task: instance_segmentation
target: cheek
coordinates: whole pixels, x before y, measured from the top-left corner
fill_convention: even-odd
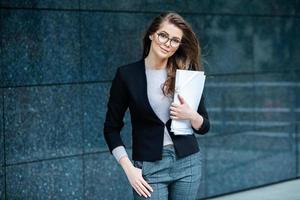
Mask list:
[[[159,51],[160,49],[159,43],[158,45],[156,42],[152,42],[152,46],[154,50]]]

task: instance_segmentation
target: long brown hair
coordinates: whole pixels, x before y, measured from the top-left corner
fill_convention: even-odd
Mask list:
[[[174,94],[175,81],[176,69],[194,70],[198,71],[202,70],[201,57],[201,51],[199,43],[195,33],[193,31],[190,24],[185,21],[180,15],[175,12],[168,11],[162,13],[154,18],[152,22],[149,27],[145,33],[143,40],[143,58],[147,57],[149,53],[151,44],[151,40],[149,39],[149,35],[155,33],[160,27],[163,22],[169,22],[177,27],[182,30],[183,34],[181,41],[182,42],[176,51],[172,56],[168,58],[167,67],[166,65],[167,71],[167,79],[164,83],[162,89],[165,96]]]

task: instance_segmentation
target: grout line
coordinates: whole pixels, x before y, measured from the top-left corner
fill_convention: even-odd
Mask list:
[[[299,171],[299,164],[300,160],[299,153],[299,147],[298,147],[300,144],[299,129],[300,131],[299,126],[299,122],[296,122],[295,127],[295,132],[296,136],[295,134],[296,138],[295,136],[296,142],[296,177],[300,178]]]
[[[6,163],[6,147],[5,143],[6,145],[5,128],[5,115],[4,110],[5,112],[4,107],[4,89],[1,89],[1,98],[2,102],[1,100],[2,106],[2,128],[1,132],[2,130],[3,142],[3,157],[4,165],[2,165],[4,176],[4,194],[6,200],[7,197],[7,188],[6,167],[7,166]]]
[[[203,169],[204,167],[203,171],[203,175],[204,191],[204,196],[207,196],[208,192],[208,188],[207,184],[204,183],[207,183],[207,177],[208,173],[207,175],[208,169],[207,171],[208,167],[207,162],[208,154],[207,149],[208,151],[207,144],[207,140],[204,140],[204,151],[205,149],[204,153],[203,162],[204,164]]]
[[[98,80],[96,81],[78,81],[74,82],[58,83],[54,83],[34,84],[26,84],[22,85],[6,86],[0,87],[1,88],[14,88],[33,87],[38,87],[55,86],[72,85],[76,85],[76,84],[80,85],[89,84],[110,83],[111,83],[112,80]],[[300,73],[300,70],[295,68],[296,69],[277,71],[272,71],[254,72],[239,72],[235,73],[215,74],[206,74],[207,78],[212,78],[217,76],[220,77],[225,76],[223,77],[234,76],[251,75],[258,76],[256,75],[275,74],[280,74],[296,72],[294,73]]]
[[[1,149],[2,147],[3,149],[3,154],[1,159],[3,159],[3,163],[1,163],[2,172],[4,175],[3,180],[4,178],[4,191],[3,193],[6,200],[7,198],[7,184],[6,165],[6,146],[5,127],[5,110],[4,105],[5,107],[4,98],[4,91],[5,89],[1,87],[0,90],[2,92],[0,92],[2,108],[2,116],[1,115],[2,119],[2,130],[0,130],[1,133],[3,138],[2,142],[3,142]],[[2,81],[4,78],[4,70],[1,70],[1,74],[0,74]],[[0,39],[0,51],[2,51],[3,43],[2,39],[1,41]],[[1,59],[0,63],[0,67],[3,68],[4,63],[2,59]],[[3,19],[3,15],[1,11],[0,13],[0,19],[1,23]],[[1,196],[0,196],[1,199],[3,197]]]
[[[64,159],[73,158],[84,156],[95,155],[105,153],[109,153],[109,151],[107,150],[99,150],[97,151],[89,152],[76,154],[70,155],[66,155],[57,157],[53,157],[42,159],[32,160],[24,161],[8,164],[6,164],[6,167],[16,166],[18,165],[29,164],[41,162],[45,161],[58,160]]]
[[[3,147],[3,156],[0,152],[1,159],[4,159],[5,146],[3,145],[5,144],[4,139],[4,96],[4,89],[2,88],[4,84],[5,84],[3,78],[4,80],[4,69],[2,69],[3,67],[3,59],[0,59],[0,67],[2,70],[0,72],[0,82],[1,80],[0,87],[0,94],[2,109],[2,115],[0,116],[2,119],[2,123],[0,127],[1,127],[0,134],[3,134],[0,136],[0,140],[1,138],[3,143],[1,147],[2,149]],[[0,52],[2,52],[2,48],[3,44],[2,43],[2,39],[0,39]],[[0,28],[2,24],[1,23],[3,19],[2,18],[2,14],[0,11]],[[3,164],[1,161],[0,166],[1,167],[5,166],[4,165],[5,160],[3,160]],[[3,136],[3,140],[2,138]],[[1,199],[1,195],[0,197]]]
[[[28,84],[20,85],[8,86],[0,87],[1,88],[15,88],[32,87],[44,87],[55,86],[72,85],[77,85],[92,84],[107,83],[111,83],[112,80],[101,80],[99,81],[89,81],[75,82],[59,83],[53,83],[37,84]]]
[[[85,136],[84,129],[84,107],[83,109],[84,103],[84,91],[86,91],[82,88],[85,87],[81,84],[79,90],[80,88],[80,94],[79,92],[80,98],[80,105],[81,107],[79,115],[80,115],[81,125],[81,131],[82,135],[81,137],[82,149],[82,153],[81,157],[82,161],[82,199],[85,199],[85,173],[86,169],[85,164],[85,156],[84,158],[85,152],[85,148],[84,150],[85,144],[85,140],[84,134]],[[78,30],[79,36],[79,58],[80,74],[81,80],[82,82],[84,77],[83,73],[82,54],[82,23],[81,18],[82,20],[82,13],[80,12],[78,12],[78,22],[79,26]],[[78,6],[80,9],[80,0],[78,0]]]
[[[268,70],[262,71],[256,71],[242,72],[226,73],[219,73],[207,74],[208,77],[220,76],[224,76],[241,75],[257,75],[274,74],[280,74],[289,73],[293,72],[298,73],[300,72],[300,70],[296,68],[290,68],[292,69],[277,71],[266,71]]]
[[[28,7],[17,7],[1,6],[0,9],[13,10],[26,10],[45,11],[43,10],[50,11],[59,11],[80,12],[93,12],[114,13],[123,13],[144,14],[158,14],[162,12],[163,10],[152,11],[148,10],[137,10],[139,9],[133,10],[126,10],[118,9],[120,10],[104,9],[93,9],[83,8],[85,9],[79,8],[74,9],[70,8],[52,8],[38,7],[40,8],[34,7],[36,8]],[[294,14],[281,14],[277,15],[271,14],[259,14],[241,13],[211,12],[200,12],[178,11],[179,14],[186,15],[190,15],[211,16],[227,16],[248,17],[268,17],[295,18],[300,18],[300,15]],[[172,10],[176,9],[175,7],[174,9],[170,9]]]

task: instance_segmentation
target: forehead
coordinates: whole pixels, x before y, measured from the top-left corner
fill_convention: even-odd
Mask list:
[[[180,29],[176,26],[175,25],[165,21],[166,22],[164,22],[161,24],[159,30],[158,28],[158,32],[164,31],[168,33],[170,37],[174,37],[181,38],[183,34],[182,30]]]

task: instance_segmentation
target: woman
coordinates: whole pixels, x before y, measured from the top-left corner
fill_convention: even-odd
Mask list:
[[[195,34],[188,23],[179,15],[173,12],[164,12],[155,18],[146,32],[143,42],[144,46],[142,59],[136,62],[125,65],[118,68],[110,89],[110,94],[104,127],[104,135],[110,151],[121,165],[133,189],[134,199],[141,199],[147,198],[160,200],[169,199],[177,200],[190,199],[196,199],[197,192],[200,182],[201,174],[202,152],[199,148],[195,135],[176,135],[170,130],[171,120],[190,120],[192,130],[197,134],[204,134],[209,131],[210,125],[202,95],[197,111],[192,110],[183,98],[179,95],[180,105],[173,103],[174,90],[176,69],[201,70],[199,44]],[[132,154],[133,164],[129,159],[123,142],[120,136],[120,132],[124,124],[123,119],[127,108],[129,108],[132,126]]]

